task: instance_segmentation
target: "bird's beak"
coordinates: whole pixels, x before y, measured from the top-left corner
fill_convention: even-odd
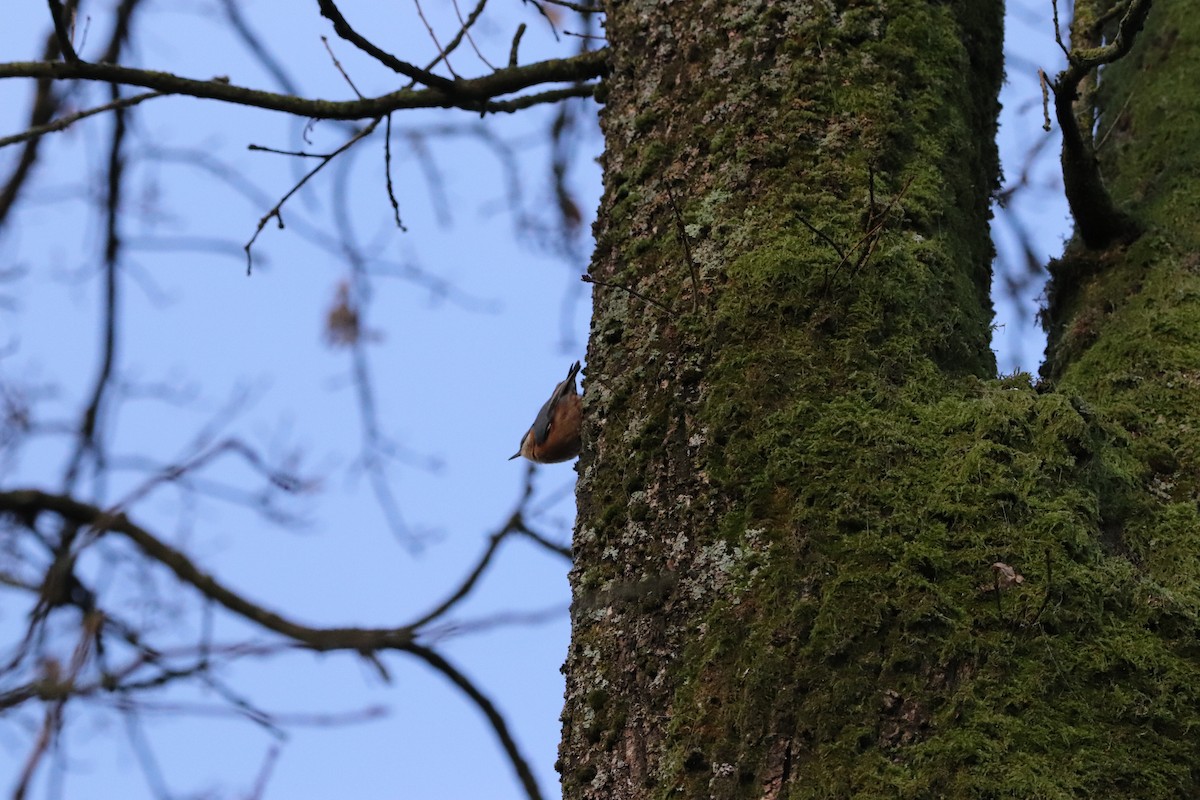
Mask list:
[[[513,460],[521,456],[521,454],[518,450],[518,452],[511,456],[506,460]]]

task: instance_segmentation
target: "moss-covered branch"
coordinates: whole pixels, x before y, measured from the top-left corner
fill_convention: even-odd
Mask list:
[[[1051,84],[1054,93],[1056,116],[1063,134],[1062,163],[1065,191],[1080,238],[1087,247],[1098,250],[1117,242],[1128,241],[1141,230],[1135,221],[1115,204],[1103,180],[1092,137],[1094,122],[1094,104],[1091,97],[1080,98],[1081,83],[1093,76],[1096,70],[1127,55],[1144,24],[1152,4],[1152,0],[1127,0],[1116,9],[1121,12],[1115,34],[1107,44],[1102,44],[1102,22],[1087,14],[1088,4],[1078,3],[1076,17],[1072,24],[1072,47],[1066,51],[1068,65]]]

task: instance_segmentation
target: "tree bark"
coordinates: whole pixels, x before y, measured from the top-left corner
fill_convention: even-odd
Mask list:
[[[611,73],[602,88],[605,186],[590,277],[597,287],[588,362],[572,583],[575,599],[559,766],[566,798],[723,797],[996,797],[1177,796],[1194,786],[1197,756],[1186,735],[1197,720],[1195,485],[1176,498],[1157,496],[1143,465],[1146,452],[1163,453],[1096,408],[1112,387],[1071,377],[1059,391],[1032,388],[1026,375],[996,381],[991,351],[989,201],[999,176],[994,142],[1001,67],[1001,3],[977,0],[836,3],[625,0],[608,4]],[[1190,419],[1176,406],[1173,435]],[[1191,455],[1172,463],[1196,475]],[[1113,191],[1138,180],[1116,177]]]

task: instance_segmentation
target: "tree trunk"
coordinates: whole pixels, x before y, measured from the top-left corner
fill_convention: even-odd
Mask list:
[[[1152,346],[1146,327],[1126,331],[1098,371],[1074,356],[1058,391],[1035,391],[1024,376],[996,381],[991,351],[989,201],[998,173],[994,140],[1001,67],[1000,1],[834,3],[625,0],[609,3],[607,27],[613,58],[604,93],[605,185],[591,276],[595,286],[572,580],[575,598],[560,767],[566,798],[721,797],[981,797],[1176,796],[1194,786],[1197,748],[1185,737],[1197,720],[1195,430],[1182,397],[1197,387],[1194,321],[1173,325],[1175,391],[1163,409],[1153,388],[1165,376],[1127,362]],[[1191,238],[1172,246],[1175,268],[1154,298],[1183,307],[1200,294],[1167,297],[1167,286],[1196,285],[1195,247]],[[1126,277],[1099,295],[1105,327],[1112,303],[1152,302]],[[1149,127],[1170,108],[1144,89],[1129,106]],[[1185,438],[1189,449],[1163,466],[1146,468]],[[1153,186],[1180,186],[1191,161]],[[1145,174],[1115,180],[1145,193]],[[1135,257],[1141,274],[1159,249]],[[1156,64],[1128,79],[1155,80]],[[1131,142],[1108,145],[1123,160]]]

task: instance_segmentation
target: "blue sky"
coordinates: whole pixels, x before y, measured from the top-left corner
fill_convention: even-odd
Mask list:
[[[579,281],[590,246],[586,236],[599,195],[599,135],[592,125],[580,132],[570,182],[586,218],[573,258],[553,253],[517,226],[518,210],[545,219],[552,207],[546,141],[550,109],[489,120],[489,129],[516,152],[524,200],[515,209],[503,167],[474,131],[478,117],[452,111],[396,115],[392,169],[407,234],[395,230],[382,182],[382,143],[377,135],[313,180],[284,210],[285,230],[268,225],[255,244],[256,270],[247,278],[241,248],[265,210],[295,182],[294,159],[245,149],[247,144],[299,148],[304,124],[281,115],[176,97],[143,103],[132,131],[127,255],[121,271],[119,374],[131,392],[108,420],[115,471],[93,496],[110,504],[146,480],[145,461],[167,465],[188,454],[203,427],[238,411],[220,428],[314,479],[313,490],[287,504],[297,520],[276,526],[240,506],[160,487],[130,514],[246,595],[303,622],[327,625],[401,625],[433,606],[462,577],[518,500],[526,466],[506,460],[552,386],[585,348],[590,303]],[[339,714],[386,708],[385,716],[336,727],[297,725],[282,742],[238,716],[210,689],[163,691],[133,730],[111,706],[68,705],[68,731],[35,785],[34,797],[153,797],[160,793],[248,796],[271,748],[282,746],[267,783],[266,797],[519,798],[523,793],[479,712],[441,677],[403,654],[385,657],[391,684],[356,656],[287,654],[241,660],[219,672],[220,680],[278,715]],[[0,268],[23,267],[16,283],[0,284],[0,340],[17,348],[0,360],[0,381],[46,394],[34,409],[44,424],[75,419],[97,366],[101,228],[94,206],[111,121],[103,116],[48,137],[27,201],[0,235]],[[547,796],[554,797],[569,595],[563,560],[519,539],[504,544],[495,567],[453,618],[465,622],[508,615],[537,621],[448,636],[436,646],[500,706]],[[373,278],[364,323],[377,339],[367,348],[382,428],[409,454],[387,473],[409,530],[428,535],[418,553],[391,532],[359,466],[361,428],[348,351],[325,345],[322,326],[348,261],[329,241],[342,188],[355,237],[372,256],[372,268],[409,276]],[[273,81],[229,35],[212,2],[150,4],[126,61],[200,78],[225,74],[241,85],[275,89]],[[314,5],[255,0],[240,7],[310,97],[351,97],[320,41],[324,34],[363,95],[393,90],[396,78],[336,39]],[[153,624],[159,643],[194,644],[205,619],[198,598],[157,572],[136,573],[118,546],[81,564],[81,572],[132,620]],[[1028,64],[1054,69],[1058,55],[1048,20],[1016,9],[1008,33],[1022,60],[1010,64],[1001,146],[1010,179],[1041,136],[1040,92]],[[523,60],[574,53],[578,40],[555,38],[531,6],[511,2],[478,28],[475,42],[495,64],[506,60],[514,26],[524,20]],[[1013,205],[1042,260],[1060,250],[1068,216],[1054,184],[1057,143],[1034,169],[1033,188]],[[411,8],[362,1],[339,4],[349,20],[394,52],[422,62],[436,51]],[[3,486],[56,486],[71,441],[52,433],[32,439],[13,462],[0,462]],[[565,544],[573,517],[572,464],[536,470],[537,529]],[[1024,304],[1025,321],[998,295],[997,348],[1002,371],[1036,368],[1042,341],[1031,328],[1033,286]],[[9,9],[0,34],[0,61],[34,58],[47,29],[46,4],[26,1]],[[0,791],[9,792],[41,718],[33,707],[0,719]],[[0,81],[0,136],[20,130],[28,105],[28,85]],[[28,606],[23,594],[0,592],[0,643],[6,648],[23,632]],[[235,489],[258,489],[257,476],[228,458],[204,474]],[[108,7],[95,7],[81,53],[93,58],[107,36]],[[320,122],[308,130],[312,152],[336,147],[347,135],[345,126]],[[270,640],[219,613],[213,622],[216,641]],[[444,198],[434,193],[407,131],[424,131]],[[426,3],[425,12],[444,40],[456,29],[449,4]],[[211,159],[262,194],[246,197],[202,167]],[[464,45],[453,62],[466,75],[488,70]],[[1002,257],[1012,258],[1013,226],[1002,218],[996,229]],[[68,610],[56,623],[57,643],[70,642],[75,620]],[[82,106],[104,102],[104,88],[93,85],[76,101]],[[149,743],[157,768],[139,767],[141,738]],[[432,291],[413,271],[447,282],[450,292]],[[15,148],[0,152],[0,174],[7,175]],[[181,237],[204,248],[165,247]]]

